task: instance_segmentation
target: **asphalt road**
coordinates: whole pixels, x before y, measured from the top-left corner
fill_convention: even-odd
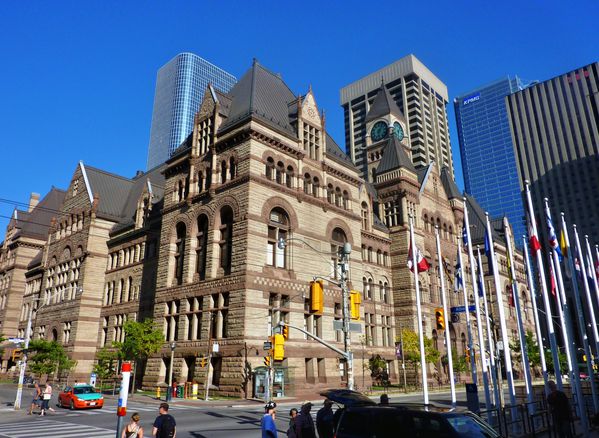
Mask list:
[[[28,416],[25,409],[16,411],[10,406],[14,400],[15,389],[13,385],[0,385],[0,438],[85,438],[107,438],[116,436],[116,399],[106,398],[104,408],[100,409],[72,411],[54,406],[56,412],[42,417],[36,415]],[[170,412],[177,420],[177,438],[260,437],[260,421],[263,411],[260,403],[247,406],[235,405],[235,401],[230,402],[231,406],[211,406],[199,401],[192,406],[185,406],[172,402]],[[159,401],[143,396],[136,396],[128,402],[128,419],[133,412],[138,412],[141,416],[141,424],[144,429],[144,436],[151,437],[151,426],[158,412]],[[291,407],[299,407],[297,403],[279,403],[277,422],[279,436],[284,437],[288,422],[288,412]],[[391,396],[391,401],[421,401],[422,397],[418,394]],[[449,400],[449,393],[431,393],[431,401],[443,402]],[[24,402],[29,403],[31,389],[24,391]],[[315,416],[322,403],[316,403],[311,413]],[[466,395],[462,393],[459,397],[463,404]],[[53,406],[56,402],[56,397],[52,401]]]

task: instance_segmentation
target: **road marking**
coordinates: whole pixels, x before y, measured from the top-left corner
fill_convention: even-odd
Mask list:
[[[2,424],[0,436],[8,438],[38,438],[42,436],[46,438],[75,438],[79,437],[102,438],[113,438],[116,431],[108,429],[85,425],[82,425],[51,420],[38,419],[38,420]]]

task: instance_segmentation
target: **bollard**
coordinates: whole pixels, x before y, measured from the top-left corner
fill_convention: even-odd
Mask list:
[[[192,399],[197,399],[198,397],[198,385],[197,383],[193,383],[192,388]]]
[[[156,399],[158,399],[159,400],[161,396],[161,388],[158,386],[156,389]]]

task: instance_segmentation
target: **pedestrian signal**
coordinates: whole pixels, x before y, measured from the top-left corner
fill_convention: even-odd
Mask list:
[[[284,359],[284,344],[285,340],[283,335],[281,334],[275,334],[274,337],[274,349],[273,356],[274,360],[278,361]]]
[[[324,299],[323,280],[315,280],[310,283],[311,312],[323,313],[324,305]]]
[[[362,301],[360,292],[352,290],[351,292],[350,290],[350,311],[351,319],[355,320],[359,320],[360,318],[360,306]]]
[[[444,309],[442,308],[436,308],[435,311],[436,326],[437,330],[444,330],[446,326],[445,324]]]

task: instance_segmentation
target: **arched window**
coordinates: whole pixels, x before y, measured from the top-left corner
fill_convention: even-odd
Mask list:
[[[304,193],[306,194],[310,194],[311,192],[311,177],[309,173],[305,173],[304,178]]]
[[[199,280],[204,280],[206,273],[207,250],[208,244],[208,217],[203,214],[198,217],[197,222],[196,250],[196,272],[199,276]]]
[[[233,235],[233,212],[230,206],[224,206],[220,212],[220,238],[219,242],[220,252],[220,268],[222,268],[225,275],[229,275],[231,273],[232,257]]]
[[[204,184],[204,176],[202,171],[199,171],[197,175],[197,189],[198,193],[202,192]]]
[[[177,202],[181,202],[184,199],[185,195],[184,189],[185,187],[183,180],[180,180],[177,185]]]
[[[287,167],[286,176],[286,185],[288,188],[292,188],[293,186],[294,172],[292,167],[290,166]]]
[[[205,186],[205,190],[207,190],[209,189],[211,185],[212,175],[212,170],[209,166],[206,170]]]
[[[318,197],[319,195],[318,190],[319,192],[319,181],[318,177],[314,177],[313,179],[312,190],[312,194],[314,197]]]
[[[227,163],[224,159],[221,163],[221,183],[225,183],[227,179]]]
[[[339,267],[340,253],[344,245],[347,241],[347,237],[344,231],[341,228],[337,227],[333,229],[331,237],[332,270],[333,271],[332,276],[336,279],[340,277],[340,271]]]
[[[276,181],[278,184],[282,184],[283,182],[284,169],[284,165],[283,163],[279,161],[277,164],[276,169]]]
[[[282,208],[275,208],[270,213],[269,217],[268,232],[267,246],[266,255],[267,253],[266,265],[273,266],[279,268],[287,268],[287,258],[286,245],[282,245],[281,249],[278,244],[279,240],[286,240],[289,232],[289,219],[287,214]]]
[[[328,184],[327,187],[327,202],[331,203],[332,204],[334,200],[334,190],[332,184]]]
[[[265,171],[267,179],[272,180],[274,175],[274,171],[275,165],[273,158],[269,157],[267,159],[266,167]]]
[[[174,274],[175,281],[178,286],[183,283],[184,260],[185,250],[186,227],[184,223],[179,222],[176,227],[175,253]]]
[[[134,299],[133,288],[133,281],[132,277],[130,277],[128,278],[127,289],[127,301],[131,301]]]
[[[341,191],[339,187],[338,186],[335,190],[335,204],[336,206],[341,207],[342,203],[342,198]]]
[[[229,164],[229,174],[231,181],[234,177],[235,178],[237,170],[236,162],[234,157],[230,157]]]
[[[368,255],[367,259],[369,263],[372,263],[373,261],[373,249],[372,247],[368,247]]]
[[[343,208],[347,210],[348,208],[349,210],[349,194],[345,189],[343,192]]]
[[[450,338],[452,349],[452,351],[455,351],[457,355],[457,338],[455,328],[454,328],[452,323],[450,323]]]
[[[382,252],[379,248],[379,250],[377,250],[377,256],[376,263],[380,265],[382,264]]]
[[[369,228],[369,219],[368,206],[366,202],[362,202],[361,205],[362,226],[363,230],[368,230]]]
[[[382,291],[383,297],[383,302],[389,304],[390,304],[389,287],[388,283],[386,281],[383,285],[383,293]]]

